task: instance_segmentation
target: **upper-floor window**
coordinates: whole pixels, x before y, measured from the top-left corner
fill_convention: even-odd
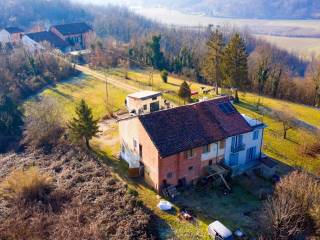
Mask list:
[[[210,145],[207,145],[203,147],[203,153],[209,153],[210,151]]]
[[[243,141],[243,135],[239,135],[237,136],[233,136],[232,139],[232,148],[236,148],[242,145]]]
[[[195,154],[193,149],[189,149],[191,150],[186,151],[186,158],[189,159],[193,157],[194,157]]]
[[[137,146],[137,142],[134,138],[133,141],[133,145],[135,149]]]
[[[143,109],[146,110],[147,110],[147,105],[143,105]]]
[[[167,173],[166,178],[169,179],[173,177],[173,173],[172,172],[168,172],[170,173]]]
[[[259,130],[255,130],[253,133],[253,140],[257,140],[259,137]]]

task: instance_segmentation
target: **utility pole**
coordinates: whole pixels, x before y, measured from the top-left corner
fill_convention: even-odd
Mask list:
[[[105,79],[105,83],[106,97],[106,106],[108,110],[109,104],[109,98],[108,85],[108,81],[106,71],[104,71]]]
[[[153,90],[153,68],[152,68],[149,74],[149,84],[151,87],[152,92]]]

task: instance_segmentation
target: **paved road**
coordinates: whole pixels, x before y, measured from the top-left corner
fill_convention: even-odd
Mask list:
[[[115,78],[109,76],[105,76],[105,75],[89,68],[89,67],[79,65],[75,65],[75,68],[83,73],[94,77],[98,79],[99,80],[106,82],[107,81],[108,83],[113,85],[124,90],[131,92],[135,92],[143,90],[143,89],[133,86]]]

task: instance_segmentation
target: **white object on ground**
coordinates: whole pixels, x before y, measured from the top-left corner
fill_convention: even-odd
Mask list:
[[[215,236],[216,234],[216,233],[222,237],[224,239],[232,240],[232,232],[220,222],[218,221],[214,221],[216,222],[211,223],[208,228],[209,233],[211,236]]]
[[[170,202],[164,200],[160,200],[159,204],[157,205],[160,210],[165,211],[171,210],[173,206]]]

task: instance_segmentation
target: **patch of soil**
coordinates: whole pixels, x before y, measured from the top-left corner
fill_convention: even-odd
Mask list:
[[[98,159],[78,148],[67,145],[63,145],[53,149],[52,154],[46,155],[40,152],[26,152],[19,154],[0,155],[0,182],[14,170],[34,166],[44,172],[48,172],[54,179],[57,193],[64,192],[69,196],[67,201],[63,201],[59,211],[50,210],[44,211],[36,203],[32,206],[17,207],[0,198],[0,239],[46,239],[50,240],[69,239],[152,239],[149,230],[151,216],[148,210],[135,197],[129,194],[124,183],[114,177],[109,167],[99,163]]]

